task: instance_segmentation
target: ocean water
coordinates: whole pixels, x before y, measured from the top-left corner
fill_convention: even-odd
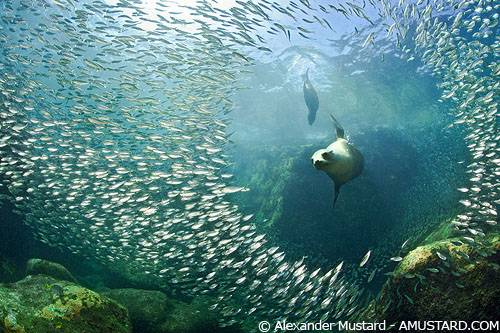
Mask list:
[[[389,1],[209,1],[107,0],[85,1],[58,0],[8,1],[0,1],[0,169],[2,253],[21,262],[28,257],[48,257],[111,287],[129,284],[163,291],[182,299],[209,296],[207,310],[216,314],[221,327],[245,327],[254,332],[260,320],[299,322],[351,320],[359,318],[366,305],[375,299],[402,259],[439,230],[473,248],[498,231],[498,72],[498,5],[493,1]],[[335,205],[333,179],[312,164],[312,155],[337,140],[332,114],[345,130],[347,142],[360,151],[365,159],[362,173],[342,185]],[[303,88],[306,73],[320,100],[315,121],[309,125]],[[451,274],[444,262],[441,274]]]

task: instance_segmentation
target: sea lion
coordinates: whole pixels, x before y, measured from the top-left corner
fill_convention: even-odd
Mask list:
[[[335,191],[333,204],[334,206],[338,198],[340,187],[361,174],[364,166],[364,159],[360,151],[347,141],[344,134],[344,130],[332,114],[330,116],[336,129],[336,140],[325,149],[320,149],[315,152],[312,157],[312,163],[316,169],[324,171],[334,181],[334,191]]]
[[[311,83],[308,76],[309,69],[307,69],[304,77],[303,92],[306,105],[309,111],[308,115],[308,119],[309,125],[313,124],[316,118],[316,114],[319,106],[319,101],[317,93]]]

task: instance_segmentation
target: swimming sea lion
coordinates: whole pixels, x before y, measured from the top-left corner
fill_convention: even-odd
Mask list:
[[[309,69],[308,68],[304,77],[303,92],[306,105],[309,111],[308,116],[308,120],[310,126],[314,123],[319,105],[319,101],[317,93],[311,83],[309,79],[308,74]]]
[[[324,171],[334,181],[334,189],[335,191],[333,204],[334,206],[338,198],[340,187],[349,181],[360,175],[364,166],[364,159],[360,151],[353,146],[345,139],[344,130],[340,125],[333,115],[330,115],[336,129],[336,140],[325,149],[320,149],[315,152],[312,157],[312,163],[316,169]]]

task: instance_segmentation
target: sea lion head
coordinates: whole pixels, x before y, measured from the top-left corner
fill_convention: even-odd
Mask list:
[[[313,154],[311,158],[313,166],[318,170],[326,171],[326,173],[335,162],[335,155],[332,150],[323,149],[319,149]]]

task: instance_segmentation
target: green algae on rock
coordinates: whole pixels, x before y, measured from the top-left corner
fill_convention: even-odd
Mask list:
[[[359,318],[373,320],[377,321],[386,320],[390,323],[406,320],[463,320],[467,321],[495,319],[500,311],[500,286],[497,282],[500,278],[500,237],[497,233],[486,238],[474,248],[469,244],[461,242],[458,238],[444,240],[420,246],[408,253],[398,266],[389,281],[384,285],[378,300],[372,301]]]
[[[115,302],[92,291],[67,281],[62,281],[43,275],[29,276],[19,282],[8,284],[0,284],[0,331],[22,333],[20,332],[39,333],[56,332],[67,333],[99,333],[103,332],[124,333],[131,333],[131,327],[126,309]]]
[[[68,281],[77,283],[75,278],[65,267],[60,264],[42,259],[34,258],[28,260],[26,270],[26,275],[36,275],[40,274],[52,277],[56,279]]]

